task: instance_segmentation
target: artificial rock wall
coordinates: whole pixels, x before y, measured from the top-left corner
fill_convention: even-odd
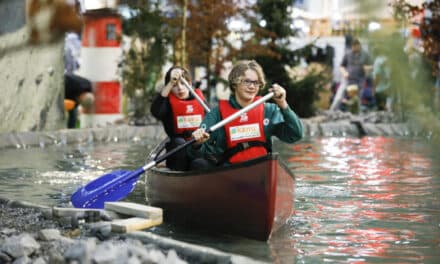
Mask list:
[[[0,117],[0,133],[23,131],[43,131],[60,129],[65,127],[63,104],[64,94],[64,80],[63,76],[64,70],[63,51],[64,45],[63,41],[45,45],[28,45],[28,33],[25,26],[24,11],[24,1],[10,0],[0,0]]]

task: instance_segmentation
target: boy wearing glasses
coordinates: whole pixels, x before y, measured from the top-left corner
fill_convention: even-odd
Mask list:
[[[286,90],[278,84],[273,84],[268,90],[275,93],[273,99],[275,103],[264,103],[252,109],[238,118],[225,125],[223,129],[219,129],[208,135],[205,130],[258,99],[257,95],[265,83],[265,77],[261,66],[254,60],[239,61],[231,71],[228,78],[231,94],[229,100],[220,100],[219,105],[206,115],[199,128],[191,134],[196,140],[192,147],[187,149],[190,157],[194,159],[191,165],[191,169],[205,168],[217,165],[237,163],[263,156],[270,152],[272,147],[271,137],[275,136],[286,143],[293,143],[303,138],[303,127],[301,121],[288,105],[286,99]]]

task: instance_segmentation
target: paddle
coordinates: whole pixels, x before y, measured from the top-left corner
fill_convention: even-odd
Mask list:
[[[71,201],[75,208],[103,208],[105,202],[113,201],[117,201],[125,197],[132,192],[140,175],[157,164],[167,159],[167,158],[191,144],[195,142],[194,138],[177,147],[154,160],[133,171],[118,170],[104,175],[90,182],[84,186],[79,188],[71,197]],[[209,128],[206,132],[210,133],[230,122],[251,109],[273,97],[274,93],[271,92],[235,113]]]
[[[205,103],[198,95],[185,79],[182,77],[180,77],[180,80],[186,87],[190,92],[202,106],[205,110],[206,112],[210,112],[210,110],[208,106]]]

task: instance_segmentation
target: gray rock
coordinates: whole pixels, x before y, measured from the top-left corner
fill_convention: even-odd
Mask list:
[[[0,263],[8,263],[12,261],[11,257],[5,253],[1,251],[0,252]]]
[[[34,264],[44,264],[48,263],[43,259],[45,258],[39,257],[31,262]]]
[[[111,223],[109,222],[100,222],[96,223],[93,223],[84,225],[84,229],[87,235],[90,236],[94,236],[100,240],[104,240],[109,238],[112,236],[111,227]]]
[[[115,263],[117,259],[117,254],[119,250],[117,247],[116,247],[111,243],[101,243],[103,244],[98,245],[94,253],[93,254],[92,259],[93,263],[100,264],[108,264]]]
[[[64,254],[64,257],[67,262],[69,262],[90,263],[91,253],[95,250],[96,246],[96,241],[93,239],[89,239],[85,241],[79,241],[68,248]]]
[[[29,234],[25,233],[18,236],[14,236],[7,239],[5,241],[1,247],[1,250],[11,256],[15,259],[24,256],[28,256],[33,253],[40,248],[40,244]]]
[[[5,228],[1,230],[0,229],[0,234],[8,236],[17,232],[18,231],[14,228]]]
[[[22,256],[18,258],[13,261],[12,264],[31,264],[33,263],[32,259],[31,259],[27,256]]]
[[[44,241],[56,240],[61,238],[62,237],[60,231],[61,230],[55,229],[43,229],[38,232],[38,239]]]
[[[53,250],[52,249],[49,253],[49,263],[54,264],[64,264],[65,262],[65,260],[61,253],[57,251]]]

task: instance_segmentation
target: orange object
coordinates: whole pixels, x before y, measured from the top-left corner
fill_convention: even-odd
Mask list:
[[[64,108],[67,112],[68,111],[72,110],[75,106],[75,101],[68,99],[64,99]]]

